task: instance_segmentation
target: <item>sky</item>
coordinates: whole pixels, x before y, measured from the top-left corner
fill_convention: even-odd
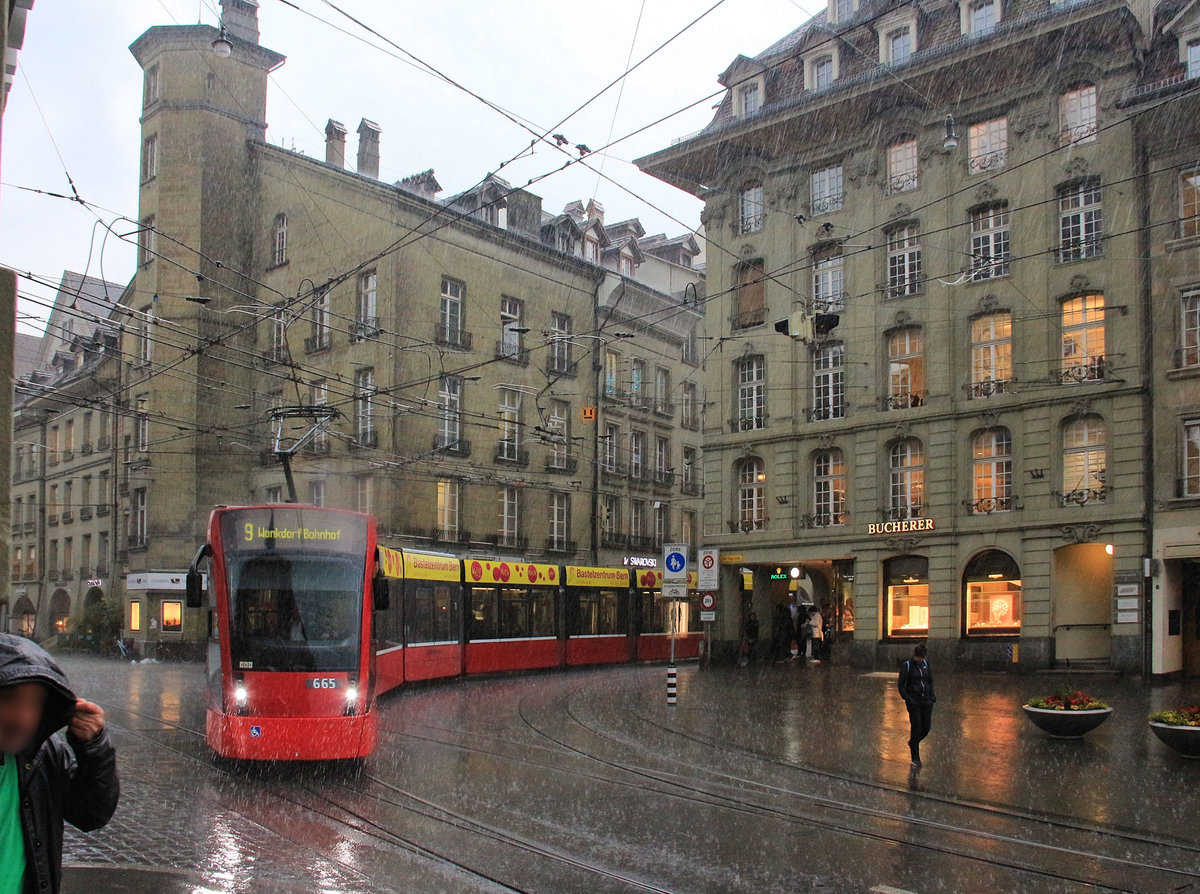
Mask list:
[[[553,212],[575,199],[597,198],[610,221],[639,216],[647,232],[674,235],[699,226],[700,201],[639,172],[630,162],[706,125],[713,113],[718,76],[739,53],[752,57],[807,20],[819,0],[612,0],[593,4],[534,0],[439,0],[427,3],[333,0],[386,39],[540,132],[549,128],[593,149],[687,106],[692,107],[589,160],[605,177],[576,165],[530,186]],[[123,284],[134,274],[135,248],[104,229],[119,216],[137,219],[142,72],[127,48],[149,26],[218,22],[218,0],[37,0],[31,12],[4,120],[0,162],[0,264],[55,284],[67,268]],[[515,186],[561,167],[567,157],[542,144],[530,154],[530,131],[423,69],[402,52],[343,16],[326,0],[259,0],[260,43],[289,57],[268,82],[267,141],[323,159],[325,122],[332,117],[348,127],[347,164],[352,167],[360,118],[372,119],[382,127],[380,177],[387,183],[433,167],[447,198],[495,171]],[[42,330],[54,289],[21,278],[18,330],[37,333]],[[564,124],[559,121],[703,13],[674,41]],[[72,194],[67,175],[88,207],[28,190]]]

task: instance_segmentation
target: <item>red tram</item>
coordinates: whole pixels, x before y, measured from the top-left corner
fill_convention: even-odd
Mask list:
[[[375,698],[407,682],[480,674],[666,658],[672,638],[677,659],[697,658],[702,637],[693,605],[660,600],[661,573],[625,569],[471,558],[378,546],[373,518],[365,514],[294,504],[215,509],[210,517],[208,539],[197,553],[187,577],[189,607],[209,606],[207,739],[216,753],[233,758],[296,760],[360,758],[372,753],[377,737]],[[207,591],[201,566],[207,561]]]

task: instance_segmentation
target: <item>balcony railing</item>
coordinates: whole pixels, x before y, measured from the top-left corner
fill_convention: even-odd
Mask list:
[[[748,533],[751,531],[766,529],[769,519],[764,516],[740,519],[733,519],[728,522],[729,528],[731,533]]]
[[[1059,381],[1063,384],[1071,384],[1095,381],[1103,381],[1105,377],[1105,358],[1102,356],[1086,357],[1079,363],[1063,367],[1059,372]]]
[[[761,230],[765,224],[766,212],[759,212],[761,213],[750,215],[744,215],[739,218],[738,225],[739,234],[744,235],[757,232]]]
[[[614,387],[605,387],[603,394],[604,400],[612,402],[625,402],[628,398],[628,394],[622,389]]]
[[[324,331],[305,338],[305,351],[310,354],[324,351],[330,349],[332,342],[331,333],[328,331]]]
[[[881,409],[885,411],[924,407],[927,402],[927,391],[911,391],[907,392],[881,396],[879,400]]]
[[[80,452],[82,456],[87,456],[93,454],[93,447],[91,443],[83,443],[80,448]]]
[[[439,433],[434,436],[432,449],[448,454],[463,457],[469,456],[471,452],[471,441],[455,437],[453,439],[444,433]]]
[[[735,433],[766,428],[767,415],[763,415],[750,415],[740,416],[730,420],[730,430]]]
[[[450,543],[460,543],[465,544],[471,542],[471,535],[469,531],[455,527],[456,528],[444,528],[441,526],[434,526],[429,532],[429,539],[435,542]]]
[[[628,546],[628,535],[622,532],[616,531],[602,531],[600,537],[602,548],[623,549]]]
[[[660,470],[656,469],[654,473],[654,483],[656,487],[666,488],[670,488],[674,486],[676,475],[675,471],[665,470]]]
[[[813,513],[802,515],[802,524],[807,529],[817,529],[844,525],[847,520],[843,511],[838,513]]]
[[[1067,263],[1095,257],[1103,256],[1103,236],[1097,235],[1076,239],[1069,239],[1062,242],[1054,249],[1058,263]]]
[[[827,421],[827,420],[845,418],[845,407],[842,405],[835,405],[831,406],[820,406],[806,409],[806,417],[808,422]]]
[[[351,343],[355,343],[364,341],[380,332],[379,322],[377,316],[369,316],[360,318],[351,324],[349,339]]]
[[[518,345],[497,341],[495,348],[495,359],[500,360],[522,366],[528,366],[530,361],[530,351],[522,348]]]
[[[694,413],[685,413],[682,417],[680,423],[681,428],[694,431],[699,430],[699,425],[698,416]]]
[[[498,441],[494,457],[495,461],[518,465],[523,467],[529,464],[529,455],[528,450],[519,448],[518,442],[506,439]]]
[[[916,189],[919,184],[919,174],[917,170],[905,173],[899,174],[887,178],[884,182],[883,186],[884,194],[889,196]]]
[[[974,174],[1000,169],[1007,164],[1007,147],[970,157],[968,161],[968,167],[969,173]]]
[[[675,404],[665,401],[656,401],[654,407],[654,412],[658,415],[666,417],[672,417],[675,413]]]
[[[36,532],[37,523],[35,522],[24,522],[24,531],[28,534]]]
[[[1081,506],[1090,503],[1102,503],[1106,501],[1106,492],[1104,488],[1078,488],[1067,492],[1052,492],[1059,500],[1061,506],[1076,505]]]
[[[646,551],[658,549],[662,547],[662,541],[655,537],[647,535],[633,535],[628,538],[628,544],[631,549],[635,550]]]
[[[695,481],[690,481],[684,480],[681,485],[681,494],[688,496],[699,496],[701,491],[699,482]]]
[[[578,458],[569,456],[561,456],[549,455],[545,461],[545,471],[552,472],[572,474],[578,470]]]
[[[1097,122],[1093,122],[1072,127],[1062,128],[1058,134],[1058,141],[1060,147],[1083,142],[1090,142],[1094,139],[1097,132]]]
[[[649,468],[631,463],[628,478],[632,485],[641,487],[648,486],[652,480],[651,472]]]
[[[1013,510],[1015,497],[993,497],[978,499],[968,504],[968,510],[970,514],[991,514],[997,512],[1005,512]]]
[[[80,521],[86,521],[91,519],[93,515],[93,508],[89,505],[80,507],[79,515]]]
[[[526,550],[528,547],[528,536],[520,535],[513,533],[507,533],[499,532],[488,535],[485,540],[496,547],[520,550]]]
[[[885,521],[911,519],[924,517],[924,509],[923,504],[915,503],[910,504],[897,505],[890,508],[881,510],[881,517]]]
[[[448,327],[443,324],[438,324],[436,328],[435,341],[441,345],[468,350],[472,348],[473,339],[471,333],[459,327]]]
[[[549,361],[548,372],[560,376],[569,377],[573,377],[577,375],[578,364],[571,361],[569,357],[559,357],[552,354]]]
[[[101,517],[108,516],[111,511],[111,507],[107,504],[97,504],[95,508],[97,517]]]
[[[550,537],[545,540],[545,549],[547,552],[568,554],[574,554],[577,550],[577,545],[576,541],[555,537]]]
[[[845,196],[845,192],[841,192],[820,198],[815,198],[810,201],[810,215],[817,216],[842,210],[844,204]]]
[[[627,474],[627,468],[624,463],[617,461],[610,461],[606,459],[601,462],[601,471],[602,475],[608,478],[624,478]]]
[[[109,449],[110,445],[110,438],[101,436],[97,441],[96,446],[97,451],[103,451]]]
[[[73,522],[74,518],[74,514],[72,510],[64,510],[61,514],[61,522],[64,524],[69,524]]]
[[[59,523],[59,517],[57,513],[47,514],[46,519],[47,525],[52,526],[57,526]]]
[[[1004,379],[990,379],[965,386],[969,399],[982,399],[1010,392],[1012,380]]]

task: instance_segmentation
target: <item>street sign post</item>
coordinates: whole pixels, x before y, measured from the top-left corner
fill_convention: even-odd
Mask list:
[[[678,602],[687,599],[687,560],[689,545],[685,543],[668,543],[663,545],[663,573],[662,596],[668,600],[670,655],[668,670],[668,705],[676,704],[675,691],[676,666],[675,661],[675,643]]]
[[[664,599],[671,600],[685,600],[687,597],[687,586],[686,581],[668,581],[664,580],[662,587],[662,595]]]
[[[663,581],[686,581],[687,575],[687,561],[688,545],[680,543],[668,543],[663,546]]]
[[[719,549],[713,548],[699,549],[699,579],[698,583],[701,590],[716,590],[719,586]]]

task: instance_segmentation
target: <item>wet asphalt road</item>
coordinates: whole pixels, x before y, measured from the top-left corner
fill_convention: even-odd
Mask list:
[[[1108,678],[1073,680],[1116,706],[1114,718],[1080,742],[1053,741],[1029,725],[1018,708],[1029,696],[1061,687],[1061,678],[941,674],[933,734],[923,747],[924,770],[909,771],[906,716],[890,675],[863,675],[843,667],[680,668],[679,705],[666,705],[663,667],[632,667],[445,683],[391,694],[380,700],[381,747],[362,767],[313,765],[244,766],[217,761],[203,742],[203,669],[196,664],[130,664],[78,656],[59,656],[78,692],[105,705],[120,756],[123,802],[110,826],[90,835],[67,833],[64,888],[68,894],[155,890],[175,892],[306,891],[867,892],[880,885],[913,892],[1024,892],[1200,890],[1200,761],[1183,761],[1151,737],[1144,720],[1148,710],[1200,700],[1198,683],[1154,687]]]

